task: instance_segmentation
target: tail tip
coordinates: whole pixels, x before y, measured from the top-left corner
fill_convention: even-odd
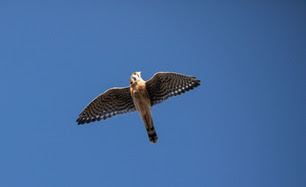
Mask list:
[[[150,137],[150,141],[153,145],[154,144],[158,142],[158,140],[157,136],[153,137]]]

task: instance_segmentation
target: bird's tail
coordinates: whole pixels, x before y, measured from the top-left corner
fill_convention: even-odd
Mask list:
[[[154,125],[149,129],[147,129],[148,136],[151,143],[157,143],[158,139],[154,126]]]
[[[154,144],[155,143],[157,143],[158,139],[155,128],[154,127],[154,126],[153,122],[152,117],[147,114],[144,117],[145,121],[145,124],[149,139],[150,142]]]

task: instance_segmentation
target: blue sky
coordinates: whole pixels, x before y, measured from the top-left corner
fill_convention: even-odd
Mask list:
[[[306,83],[306,6],[305,1],[231,3],[219,1],[134,1],[128,3],[124,1],[55,1],[51,2],[33,1],[22,2],[2,1],[0,5],[0,66],[1,104],[0,143],[1,153],[0,186],[223,186],[306,186]],[[82,110],[92,99],[109,88],[128,86],[130,74],[140,70],[145,81],[158,71],[176,72],[195,76],[202,81],[202,85],[194,90],[178,97],[172,98],[152,108],[153,117],[159,140],[158,144],[149,143],[145,128],[137,112],[78,127],[75,121]]]

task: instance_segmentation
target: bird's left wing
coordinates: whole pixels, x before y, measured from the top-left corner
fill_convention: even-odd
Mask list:
[[[130,92],[129,87],[126,87],[122,88],[113,88],[106,91],[97,97],[86,106],[84,110],[80,113],[79,118],[76,120],[79,125],[96,121],[100,121],[102,119],[104,120],[113,116],[120,114],[122,114],[135,111],[136,109],[133,102]]]
[[[197,80],[196,77],[175,73],[165,72],[159,72],[154,75],[151,79],[146,82],[146,86],[148,93],[150,97],[151,103],[152,106],[160,103],[166,100],[170,97],[174,96],[179,95],[193,89],[194,88],[199,86],[200,84],[200,80]]]

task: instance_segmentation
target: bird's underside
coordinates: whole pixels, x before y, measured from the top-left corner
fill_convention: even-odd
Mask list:
[[[112,88],[103,93],[90,102],[81,113],[76,121],[77,121],[78,125],[107,119],[117,115],[135,111],[137,110],[144,123],[151,143],[156,143],[158,139],[157,137],[152,118],[151,107],[164,101],[170,97],[182,94],[200,85],[200,80],[197,80],[196,77],[189,76],[176,73],[161,72],[157,73],[148,81],[144,81],[141,77],[141,72],[134,72],[130,79],[130,86],[122,88]]]

